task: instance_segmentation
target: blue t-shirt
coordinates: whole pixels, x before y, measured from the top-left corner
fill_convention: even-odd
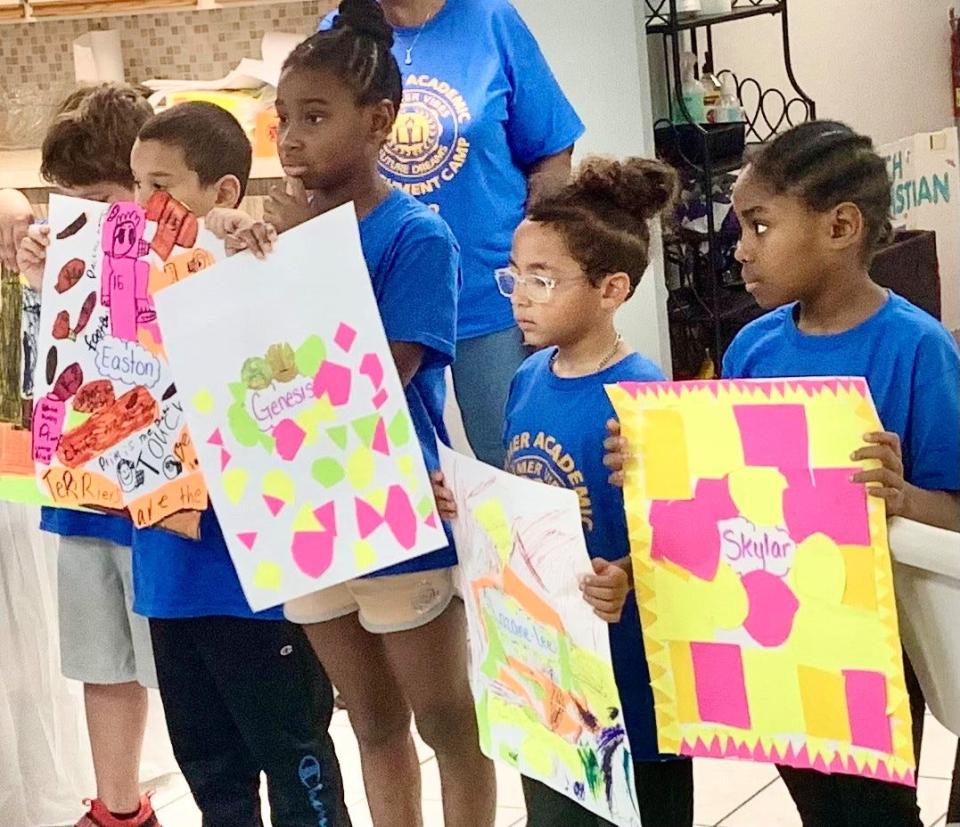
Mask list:
[[[444,370],[453,360],[460,252],[450,230],[438,216],[411,197],[395,190],[360,222],[361,243],[388,340],[417,343],[425,346],[423,365],[406,389],[406,399],[429,469],[439,466],[436,443],[437,433],[446,441],[442,420],[445,398]],[[211,509],[203,516],[200,541],[188,540],[156,528],[133,532],[135,612],[149,617],[170,618],[221,615],[248,618],[283,619],[282,606],[255,615],[247,604],[216,517]],[[376,573],[382,575],[449,567],[456,564],[456,553],[451,546]]]
[[[528,192],[527,173],[537,162],[572,147],[584,132],[584,126],[557,82],[531,32],[509,0],[449,0],[425,27],[397,28],[393,52],[404,78],[404,98],[391,139],[381,152],[381,171],[389,182],[439,211],[461,244],[464,285],[457,333],[461,340],[509,329],[514,323],[510,303],[497,292],[493,271],[508,264],[513,232],[523,219]],[[319,28],[329,28],[335,13],[323,20]]]
[[[101,539],[123,546],[131,546],[131,534],[133,530],[131,521],[125,517],[49,507],[42,507],[41,512],[40,530],[64,536]]]
[[[892,292],[885,304],[874,315],[850,330],[835,335],[806,335],[796,325],[797,304],[786,305],[752,322],[739,333],[725,355],[723,369],[724,378],[752,378],[850,376],[866,378],[884,428],[901,438],[906,481],[927,490],[960,491],[960,350],[945,329],[934,318]]]
[[[629,539],[622,491],[608,483],[609,471],[602,465],[607,422],[616,415],[603,386],[624,381],[664,381],[660,368],[636,353],[599,373],[569,380],[555,376],[549,364],[556,349],[549,349],[532,355],[520,368],[511,385],[507,408],[504,434],[507,451],[506,469],[515,475],[574,490],[580,495],[584,534],[591,557],[615,561],[630,555]],[[620,622],[609,626],[614,671],[623,706],[626,727],[634,758],[650,760],[658,757],[654,704],[634,592],[630,592]]]

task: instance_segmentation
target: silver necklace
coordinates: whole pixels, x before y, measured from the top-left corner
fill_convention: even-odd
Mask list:
[[[622,335],[617,331],[615,343],[611,350],[598,364],[595,372],[599,373],[606,368],[617,354],[623,341]],[[555,367],[557,358],[559,351],[555,351],[550,360],[550,367],[555,373]]]
[[[413,59],[413,52],[422,34],[426,27],[437,15],[443,7],[442,5],[424,20],[417,31],[412,42],[409,46],[404,46],[405,52],[404,65],[408,66],[412,65]]]

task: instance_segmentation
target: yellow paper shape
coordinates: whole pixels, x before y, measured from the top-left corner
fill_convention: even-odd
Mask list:
[[[472,509],[474,517],[484,530],[496,549],[501,560],[504,565],[508,562],[513,546],[512,532],[506,514],[502,505],[498,500],[490,499]]]
[[[744,672],[750,711],[752,729],[769,733],[799,733],[804,731],[804,713],[800,689],[796,675],[796,664],[789,651],[778,651],[764,648],[760,649],[745,649],[743,653]]]
[[[231,468],[223,472],[221,480],[224,492],[228,499],[235,504],[238,504],[244,495],[249,479],[249,471],[239,468]]]
[[[843,606],[836,606],[820,601],[801,599],[800,608],[795,616],[790,641],[790,648],[798,663],[813,663],[830,670],[854,669],[885,672],[890,669],[891,652],[886,629],[880,617]]]
[[[201,389],[193,396],[192,401],[193,407],[199,413],[206,415],[213,412],[215,403],[211,392],[207,389]]]
[[[749,603],[746,591],[739,576],[727,563],[720,563],[715,580],[711,583],[692,578],[704,594],[704,606],[709,603],[712,610],[712,616],[719,629],[735,629],[742,625],[748,615]]]
[[[645,477],[646,495],[652,499],[675,500],[690,500],[694,494],[688,466],[687,448],[682,414],[675,410],[646,410],[641,419],[643,442],[641,450],[642,466]]]
[[[300,428],[306,433],[304,444],[309,446],[316,442],[320,429],[320,424],[336,420],[336,414],[328,396],[324,395],[321,399],[316,400],[314,404],[296,416],[295,421]]]
[[[851,737],[850,726],[846,703],[845,681],[842,674],[800,665],[798,669],[799,685],[807,731],[812,736],[849,743]]]
[[[361,493],[372,483],[375,471],[375,459],[371,450],[362,445],[352,454],[347,462],[346,471],[347,480],[356,492]]]
[[[292,528],[294,532],[319,532],[324,529],[313,512],[313,506],[309,504],[303,504],[299,510],[293,522]]]
[[[413,457],[407,454],[405,454],[398,457],[396,461],[397,467],[401,474],[405,477],[410,477],[414,476],[415,464]]]
[[[853,404],[845,405],[816,403],[805,406],[808,425],[810,458],[812,467],[834,468],[851,466],[850,454],[864,445],[863,437],[866,433],[882,429],[875,412],[856,395],[841,389],[840,394],[854,399]]]
[[[385,510],[388,495],[386,489],[380,488],[369,492],[365,497],[368,503],[376,510],[382,512]]]
[[[658,566],[653,569],[654,589],[658,612],[652,631],[659,640],[713,640],[714,624],[710,606],[704,611],[704,590],[699,586],[703,582],[696,578],[676,573],[663,566]]]
[[[377,558],[376,551],[370,542],[365,540],[356,540],[353,547],[355,563],[358,568],[368,569],[375,565]]]
[[[270,470],[264,476],[262,482],[262,493],[267,496],[274,497],[289,505],[295,498],[295,486],[293,481],[285,472],[278,470]]]
[[[742,515],[756,526],[767,527],[783,526],[785,522],[783,508],[783,493],[787,487],[787,480],[778,469],[758,466],[746,466],[730,472],[728,480],[730,495]]]
[[[700,719],[692,660],[689,643],[678,641],[668,641],[677,701],[677,714],[682,723],[699,723]]]
[[[795,592],[801,600],[805,597],[821,600],[833,605],[839,605],[843,598],[847,574],[842,553],[836,544],[828,537],[822,534],[813,534],[797,547],[790,576],[790,582]]]
[[[843,596],[843,604],[852,608],[857,608],[873,612],[877,610],[877,593],[875,579],[875,553],[871,547],[855,546],[840,546],[846,570],[846,581]]]
[[[282,584],[282,571],[279,565],[271,562],[263,561],[258,564],[254,573],[253,582],[256,587],[268,591],[279,591]]]
[[[739,429],[731,406],[714,399],[708,392],[694,404],[685,404],[683,408],[683,419],[688,455],[689,473],[693,479],[719,479],[734,469],[744,466],[743,452]]]

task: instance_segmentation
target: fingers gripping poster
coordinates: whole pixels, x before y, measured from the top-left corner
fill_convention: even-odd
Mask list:
[[[202,231],[188,209],[158,192],[144,209],[132,203],[105,204],[51,195],[49,221],[51,231],[43,284],[34,388],[35,404],[32,425],[32,453],[40,488],[58,506],[128,510],[138,528],[155,524],[179,511],[206,509],[207,492],[166,357],[152,296],[159,290],[212,264],[224,247],[210,234]]]
[[[247,253],[225,260],[201,276],[170,287],[155,298],[166,344],[216,512],[250,606],[257,611],[443,547],[448,543],[436,512],[423,457],[380,318],[362,251],[353,205],[345,205],[285,233],[265,262]]]
[[[694,756],[729,757],[862,776],[914,785],[915,765],[883,502],[849,479],[861,467],[850,459],[868,433],[882,429],[864,379],[791,380],[629,384],[608,388],[630,448],[625,489],[636,588],[655,699],[660,750]]]
[[[596,616],[579,591],[580,578],[592,573],[581,524],[579,497],[574,492],[519,478],[441,447],[441,463],[448,487],[454,492],[458,513],[453,527],[460,563],[461,589],[465,602],[471,649],[470,673],[483,752],[562,793],[603,818],[622,827],[639,827],[631,753],[623,724],[622,708],[614,677],[607,625]]]

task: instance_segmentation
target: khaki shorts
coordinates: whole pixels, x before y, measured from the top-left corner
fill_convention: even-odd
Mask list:
[[[284,609],[287,620],[302,625],[320,623],[344,617],[356,612],[363,628],[374,634],[383,634],[410,630],[424,626],[436,619],[445,611],[454,596],[454,568],[448,568],[390,576],[356,579],[286,603]]]

